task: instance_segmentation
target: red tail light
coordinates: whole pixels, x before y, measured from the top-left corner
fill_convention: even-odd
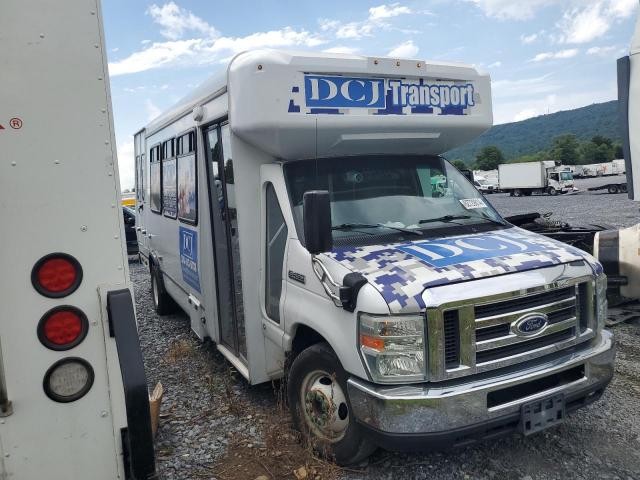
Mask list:
[[[31,280],[34,287],[39,293],[47,297],[54,298],[60,298],[68,295],[74,292],[78,287],[82,280],[82,269],[78,261],[70,255],[62,253],[53,253],[41,258],[32,269]]]
[[[41,319],[38,325],[38,337],[43,345],[54,350],[67,350],[74,347],[83,341],[88,331],[88,321],[86,315],[80,310],[74,307],[68,306],[59,306],[48,311]]]

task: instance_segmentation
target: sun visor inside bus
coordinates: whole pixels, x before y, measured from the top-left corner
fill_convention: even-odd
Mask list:
[[[481,134],[492,125],[490,78],[465,65],[354,56],[339,56],[324,54],[292,54],[281,52],[259,51],[240,55],[230,64],[228,89],[231,124],[233,132],[248,142],[278,158],[292,159],[378,153],[412,154],[439,154],[466,143]]]

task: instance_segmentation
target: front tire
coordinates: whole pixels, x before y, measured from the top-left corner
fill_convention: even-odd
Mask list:
[[[548,191],[549,195],[554,196],[556,196],[558,193],[557,189],[556,189],[553,187],[549,187]]]
[[[613,194],[617,194],[619,190],[617,185],[610,185],[608,188],[608,193]]]
[[[326,342],[314,344],[302,352],[293,361],[288,378],[288,398],[294,425],[317,452],[336,461],[340,465],[348,465],[356,463],[367,457],[377,448],[365,438],[362,429],[351,413],[351,406],[347,394],[347,375],[334,352]]]

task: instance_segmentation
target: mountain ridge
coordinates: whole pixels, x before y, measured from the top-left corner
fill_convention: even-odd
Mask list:
[[[607,102],[594,104],[570,110],[561,111],[530,118],[522,121],[496,125],[468,144],[456,148],[444,154],[446,158],[452,161],[458,159],[468,164],[473,162],[478,152],[485,146],[495,145],[502,151],[508,162],[524,155],[533,154],[551,147],[554,137],[567,133],[576,135],[579,140],[583,141],[590,140],[595,134],[610,138],[615,142],[619,142],[622,138],[618,124],[617,100]]]

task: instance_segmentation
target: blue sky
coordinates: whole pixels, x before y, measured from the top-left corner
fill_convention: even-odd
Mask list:
[[[169,1],[103,0],[103,6],[122,189],[133,187],[133,134],[154,117],[176,102],[211,74],[220,70],[236,52],[264,47],[328,51],[426,60],[457,61],[473,64],[489,72],[492,78],[495,123],[504,123],[617,98],[615,59],[627,52],[638,9],[638,0],[435,0],[386,3],[355,0],[324,0],[320,2],[306,2],[302,0],[237,0],[233,1],[177,0]]]

